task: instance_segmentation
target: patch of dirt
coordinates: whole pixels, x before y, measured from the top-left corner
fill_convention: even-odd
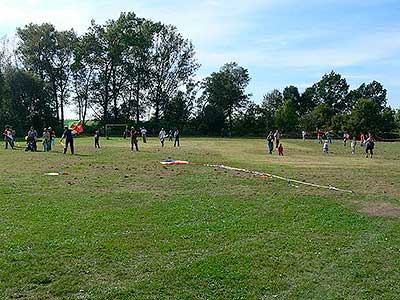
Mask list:
[[[378,202],[380,203],[373,202],[369,202],[363,204],[359,211],[367,214],[373,216],[397,217],[400,217],[400,206],[389,202]]]

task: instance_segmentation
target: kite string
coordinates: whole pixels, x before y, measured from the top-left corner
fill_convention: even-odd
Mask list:
[[[289,183],[293,182],[299,184],[315,187],[320,188],[332,190],[349,193],[353,193],[353,191],[349,190],[342,189],[332,186],[319,185],[317,184],[301,181],[293,179],[285,178],[280,176],[267,173],[263,173],[261,172],[238,168],[222,165],[206,164],[202,164],[205,166],[223,169],[253,174],[259,176],[271,177],[277,179],[285,181]]]

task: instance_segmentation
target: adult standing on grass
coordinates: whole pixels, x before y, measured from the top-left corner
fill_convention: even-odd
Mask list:
[[[42,141],[43,147],[43,151],[46,152],[50,151],[51,147],[51,138],[49,130],[46,128],[43,129]]]
[[[64,129],[64,131],[61,137],[60,142],[61,144],[65,138],[65,142],[64,149],[63,153],[66,154],[68,147],[69,146],[70,146],[70,150],[72,155],[74,155],[74,138],[72,132],[72,130],[67,127],[69,126],[65,126]]]
[[[320,129],[316,128],[318,129],[316,130],[318,143],[322,144],[323,143],[322,139],[323,133]]]
[[[360,135],[360,146],[363,147],[364,147],[365,141],[365,136],[363,132],[361,132]]]
[[[270,131],[266,138],[267,140],[269,150],[269,154],[271,154],[272,155],[274,147],[274,139],[272,131]]]
[[[356,143],[356,137],[354,136],[351,143],[351,147],[352,155],[355,155]]]
[[[143,143],[147,143],[147,131],[145,127],[144,127],[139,131],[141,131],[142,139],[143,139]]]
[[[171,141],[173,140],[173,134],[174,136],[173,131],[172,129],[170,130],[169,131],[168,136],[168,140]]]
[[[326,135],[326,139],[328,140],[329,144],[332,144],[332,135],[331,131],[327,131],[325,135]]]
[[[180,140],[179,142],[180,137],[180,133],[178,129],[177,128],[174,132],[174,147],[180,147]]]
[[[303,130],[302,133],[302,138],[304,142],[306,140],[306,136],[307,134],[305,130]]]
[[[277,149],[279,146],[280,141],[281,137],[281,134],[278,129],[277,129],[274,135],[275,143],[276,143],[275,146]]]
[[[99,142],[100,136],[100,131],[97,129],[95,132],[94,138],[95,144],[95,148],[100,148]]]
[[[37,150],[37,145],[38,135],[35,129],[34,130],[34,126],[33,128],[32,126],[28,132],[28,137],[31,138],[33,150],[34,151],[36,152]]]
[[[374,157],[373,156],[373,152],[376,140],[375,139],[372,134],[368,133],[368,139],[366,141],[366,158],[368,158],[370,153],[370,158]]]
[[[133,151],[133,147],[135,146],[136,151],[139,151],[138,144],[138,139],[137,141],[138,133],[133,126],[132,128],[131,126],[131,133],[130,131],[131,139],[131,151]]]
[[[347,144],[348,139],[349,141],[349,135],[347,131],[344,131],[343,138],[343,142],[345,147]]]
[[[49,151],[53,148],[51,147],[55,145],[55,136],[56,138],[55,131],[51,128],[53,127],[49,127],[48,130],[50,134],[50,140]]]
[[[162,147],[164,147],[165,140],[166,134],[165,130],[163,129],[165,128],[161,128],[161,131],[159,133],[159,137]]]
[[[8,145],[10,145],[11,148],[14,149],[14,139],[12,135],[12,131],[10,127],[8,126],[6,126],[5,131],[3,133],[4,138],[5,142],[5,149],[8,149]]]

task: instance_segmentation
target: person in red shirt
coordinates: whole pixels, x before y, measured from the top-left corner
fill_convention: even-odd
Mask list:
[[[131,151],[133,151],[133,147],[135,146],[136,151],[139,151],[138,146],[138,141],[137,136],[138,138],[138,133],[133,126],[132,128],[131,126]]]
[[[283,153],[284,149],[282,144],[280,144],[278,148],[278,152],[279,156],[284,156],[284,151]]]

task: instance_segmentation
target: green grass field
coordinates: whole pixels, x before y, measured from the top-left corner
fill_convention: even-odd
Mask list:
[[[322,146],[313,141],[284,140],[285,158],[267,154],[266,143],[261,139],[236,139],[182,138],[180,149],[174,149],[169,142],[163,150],[154,138],[144,145],[140,143],[141,152],[130,152],[128,139],[101,140],[102,149],[95,151],[92,138],[80,138],[75,140],[77,156],[62,155],[60,145],[51,153],[30,153],[0,149],[0,299],[400,299],[400,143],[376,143],[376,157],[366,160],[361,147],[355,156],[339,141],[332,145],[328,156],[323,155]],[[159,162],[167,157],[203,163],[214,163],[266,172],[315,183],[353,190],[350,194],[304,186],[295,187],[276,179],[263,179],[246,174],[193,165],[181,166],[162,166]],[[65,176],[45,176],[46,172],[56,172],[62,169],[71,173]]]

